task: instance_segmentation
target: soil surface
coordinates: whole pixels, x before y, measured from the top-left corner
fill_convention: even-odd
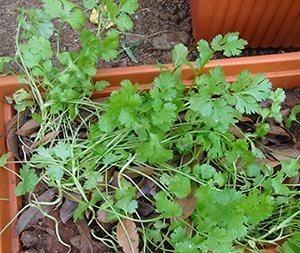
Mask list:
[[[140,8],[133,17],[134,23],[134,27],[132,31],[121,34],[121,44],[122,52],[114,62],[110,63],[100,63],[99,67],[108,67],[138,65],[161,63],[167,63],[171,62],[171,51],[175,44],[182,43],[190,49],[189,60],[194,60],[197,55],[195,48],[196,44],[193,39],[190,12],[189,0],[139,0]],[[39,0],[1,0],[0,18],[0,56],[15,54],[15,37],[17,26],[16,20],[19,8],[35,8],[42,5]],[[67,29],[63,33],[61,50],[75,50],[79,48],[77,34]],[[281,53],[292,51],[298,51],[299,49],[292,48],[288,49],[271,49],[273,48],[259,49],[246,49],[242,55],[255,55]],[[133,53],[133,57],[129,57],[125,50],[129,50]],[[94,30],[96,26],[88,24],[89,29]],[[214,58],[222,58],[222,54],[218,54]],[[77,0],[72,1],[79,4],[83,1]],[[87,13],[88,18],[91,13]]]

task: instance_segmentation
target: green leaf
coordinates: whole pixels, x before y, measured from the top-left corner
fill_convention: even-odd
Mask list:
[[[120,188],[117,189],[115,195],[117,200],[114,206],[122,210],[127,214],[132,214],[137,211],[136,210],[138,206],[136,199],[135,201],[136,195],[136,188],[131,185],[128,181],[124,180],[122,180],[121,183]]]
[[[99,57],[106,61],[109,61],[114,59],[118,54],[117,49],[119,46],[119,33],[115,31],[112,30],[107,33],[105,38],[102,41],[101,39],[100,45],[98,49],[99,53]]]
[[[201,70],[211,59],[214,53],[214,52],[210,47],[207,41],[206,41],[202,39],[197,43],[197,48],[200,57],[196,60],[196,64],[199,70]]]
[[[240,33],[236,32],[234,33],[227,33],[224,37],[221,35],[217,35],[213,40],[211,43],[211,46],[214,51],[224,51],[224,55],[228,57],[233,56],[239,55],[244,48],[247,43],[245,40],[241,39],[238,38],[239,34]]]
[[[200,172],[203,179],[209,179],[213,177],[216,172],[216,169],[212,166],[208,164],[202,164],[200,167]]]
[[[46,169],[46,175],[50,177],[51,180],[61,180],[64,174],[64,170],[60,166],[53,164],[49,165],[48,165]]]
[[[4,69],[6,64],[10,63],[12,60],[12,58],[10,57],[0,57],[0,73],[3,73]]]
[[[78,30],[79,30],[85,25],[86,21],[86,17],[84,13],[80,8],[79,6],[67,0],[43,0],[45,12],[48,15],[53,19],[54,18],[58,18],[63,22],[69,23],[73,29]]]
[[[42,37],[38,37],[34,36],[27,42],[27,44],[20,45],[20,48],[23,58],[25,64],[28,68],[32,68],[40,65],[41,61],[46,61],[51,59],[52,55],[52,51],[50,42],[46,39]]]
[[[105,87],[110,86],[110,83],[108,81],[102,80],[101,81],[97,81],[95,84],[95,89],[96,91],[100,91],[104,89]]]
[[[289,115],[285,120],[286,127],[289,128],[290,128],[293,121],[298,122],[299,125],[299,122],[297,118],[298,113],[300,113],[300,105],[298,105],[294,106],[291,110],[291,111]]]
[[[191,192],[191,184],[190,179],[182,175],[176,175],[172,177],[170,183],[168,187],[168,190],[172,193],[174,193],[176,197],[181,199],[187,197]]]
[[[96,5],[96,1],[94,0],[83,0],[83,4],[84,8],[85,8],[89,10],[93,9]]]
[[[17,196],[21,196],[25,194],[33,191],[38,182],[38,177],[33,169],[30,169],[30,167],[26,165],[20,169],[20,175],[22,179],[18,184],[16,188],[16,194]]]
[[[3,154],[0,158],[0,167],[2,167],[6,165],[8,160],[11,156],[11,153],[7,153]]]
[[[284,195],[288,195],[290,191],[288,187],[283,183],[283,176],[282,174],[278,174],[276,177],[271,180],[271,184],[274,190],[277,194]]]
[[[73,214],[73,218],[75,222],[78,220],[80,220],[84,218],[84,215],[87,210],[90,206],[90,203],[86,202],[82,200],[81,200],[78,205]]]
[[[296,253],[300,252],[300,235],[298,234],[294,234],[296,235],[291,236],[288,240],[284,242],[282,246],[280,248],[280,252],[283,253]]]
[[[174,202],[174,201],[169,200],[166,193],[161,191],[162,192],[158,192],[155,197],[157,210],[158,212],[162,213],[162,217],[165,218],[173,218],[178,217],[182,215],[182,210],[179,205],[179,204]]]
[[[181,66],[188,61],[187,60],[188,51],[187,47],[180,43],[175,46],[172,52],[172,61],[174,68],[175,69]]]
[[[127,14],[123,13],[119,15],[115,21],[116,24],[119,30],[123,32],[127,31],[131,29],[132,29],[133,25],[133,23],[131,19]]]
[[[109,16],[109,18],[113,21],[115,21],[116,16],[118,12],[118,7],[114,2],[113,0],[106,0],[106,5]]]
[[[86,172],[85,176],[86,180],[84,184],[84,189],[89,190],[91,190],[97,187],[98,183],[99,183],[103,181],[103,176],[97,171],[93,171],[95,172]]]
[[[271,112],[270,117],[274,117],[276,121],[282,121],[282,115],[280,111],[281,109],[281,104],[285,99],[286,98],[284,90],[280,88],[278,88],[274,91],[271,91],[269,97],[272,101]]]
[[[173,155],[171,150],[165,149],[160,142],[160,139],[158,135],[151,133],[150,132],[150,137],[149,141],[141,144],[137,147],[137,150],[138,158],[144,161],[147,161],[151,163],[160,163],[165,162],[171,159]]]
[[[293,177],[298,175],[299,173],[300,165],[298,159],[293,159],[289,161],[282,160],[284,161],[281,161],[281,170],[289,177]]]
[[[138,0],[121,0],[120,3],[120,11],[125,12],[129,14],[134,14],[135,12],[138,8],[139,4],[138,5]]]
[[[71,157],[71,148],[70,144],[65,143],[61,142],[60,142],[52,148],[52,150],[56,156],[57,157],[64,161]]]

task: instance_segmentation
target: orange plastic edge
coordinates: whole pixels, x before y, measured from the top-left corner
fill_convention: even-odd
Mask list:
[[[190,0],[193,33],[195,40],[204,39],[210,41],[218,34],[224,34],[237,31],[240,32],[240,37],[246,39],[250,48],[265,47],[300,47],[300,1],[298,0],[236,0]]]
[[[233,81],[235,75],[244,69],[248,69],[254,74],[263,73],[271,80],[275,87],[281,87],[287,89],[300,87],[300,52],[298,53],[291,53],[275,55],[233,58],[229,59],[213,60],[205,68],[202,72],[207,73],[211,68],[220,65],[226,73],[228,81]],[[127,79],[140,84],[140,89],[149,89],[153,80],[160,72],[158,68],[151,66],[138,66],[136,67],[127,67],[108,69],[104,69],[98,70],[93,81],[104,80],[111,82],[111,85],[102,91],[95,93],[94,97],[106,96],[119,88],[120,81]],[[17,181],[15,176],[4,169],[0,169],[0,198],[7,198],[9,201],[0,200],[0,230],[17,214],[19,208],[19,201],[15,195],[15,188]],[[4,77],[0,77],[0,155],[7,152],[6,141],[6,127],[7,123],[13,114],[13,110],[5,101],[5,96],[10,96],[13,92],[22,87],[17,81],[15,77],[9,76]],[[0,236],[0,253],[17,253],[20,249],[20,245],[15,229],[15,222]],[[193,78],[194,72],[187,67],[183,67],[182,77],[187,86]],[[269,247],[263,252],[268,253],[276,252],[275,248]],[[17,167],[11,164],[7,166],[13,171],[17,171]],[[171,65],[165,65],[168,67],[171,69]]]

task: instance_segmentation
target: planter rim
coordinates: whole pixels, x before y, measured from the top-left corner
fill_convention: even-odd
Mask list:
[[[240,32],[240,37],[246,39],[250,48],[256,48],[261,47],[266,48],[271,47],[275,48],[282,47],[300,47],[300,1],[296,0],[244,0],[227,1],[211,0],[190,0],[190,5],[192,21],[193,34],[196,41],[201,38],[210,41],[217,35],[236,31]]]
[[[227,77],[227,81],[233,81],[236,74],[247,68],[252,74],[260,73],[264,73],[273,83],[275,87],[281,87],[286,89],[300,87],[300,52],[296,53],[290,53],[275,55],[258,56],[223,59],[211,61],[203,70],[205,74],[212,68],[218,65],[222,67]],[[126,79],[139,83],[141,89],[146,89],[150,87],[153,80],[161,71],[156,67],[150,66],[139,66],[135,67],[126,67],[98,70],[93,81],[104,80],[111,82],[110,86],[99,92],[95,93],[94,97],[105,96],[118,89],[120,81]],[[16,216],[20,206],[19,201],[15,195],[15,188],[17,181],[15,176],[4,169],[0,169],[0,198],[7,198],[11,201],[4,201],[0,200],[0,229],[4,227],[12,218]],[[6,141],[7,131],[6,126],[13,113],[12,107],[5,102],[5,96],[9,96],[22,87],[14,76],[4,76],[0,78],[0,156],[7,151]],[[0,252],[9,252],[16,253],[20,248],[18,237],[15,230],[15,221],[0,237]],[[182,78],[185,83],[189,84],[194,76],[194,72],[184,65],[182,73]],[[277,251],[272,247],[267,247],[264,252],[270,253]],[[9,168],[14,171],[17,171],[17,166],[10,164]],[[171,68],[170,64],[166,65]]]

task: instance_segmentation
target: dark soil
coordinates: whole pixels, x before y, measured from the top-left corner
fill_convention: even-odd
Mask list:
[[[195,48],[196,44],[193,39],[190,12],[189,0],[140,0],[140,8],[133,17],[134,23],[134,27],[132,31],[121,35],[121,48],[126,48],[133,52],[135,59],[128,57],[124,49],[117,59],[112,63],[100,63],[99,67],[108,67],[138,65],[161,63],[167,63],[171,62],[171,51],[175,44],[180,43],[184,43],[190,50],[189,60],[194,60],[197,55]],[[0,18],[0,56],[15,54],[15,37],[17,25],[16,20],[19,8],[35,8],[42,5],[39,0],[1,0]],[[67,28],[63,33],[61,50],[77,50],[79,46],[77,35],[72,32]],[[292,51],[299,51],[299,49],[292,48],[286,49],[277,49],[271,48],[259,49],[247,49],[243,52],[242,56],[280,53]],[[88,27],[92,30],[96,29],[96,25],[88,24]],[[223,56],[218,54],[214,58],[222,58]],[[74,0],[72,2],[81,3],[81,0]]]

